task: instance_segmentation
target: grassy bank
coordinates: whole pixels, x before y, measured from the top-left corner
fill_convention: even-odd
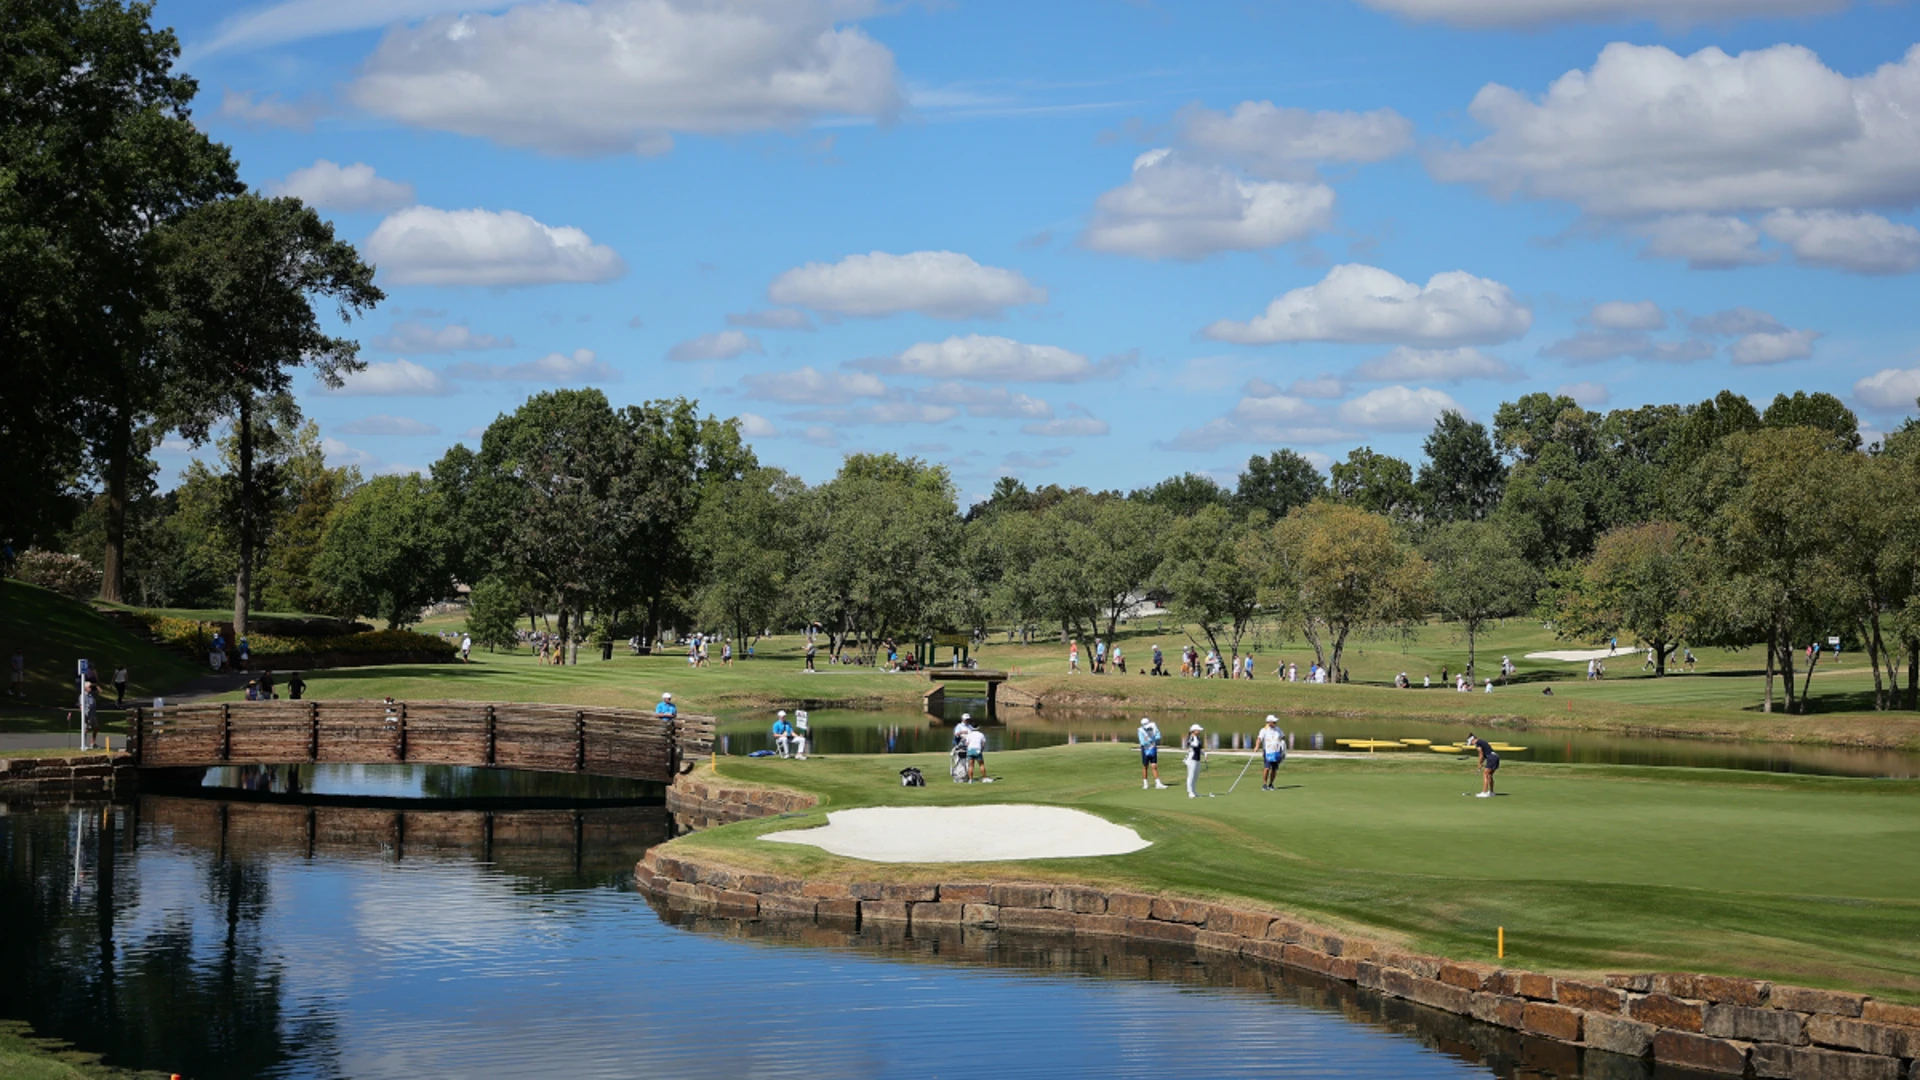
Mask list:
[[[27,1025],[14,1021],[0,1021],[0,1075],[12,1080],[131,1080],[162,1077],[167,1074],[152,1072],[131,1072],[98,1065],[98,1056],[77,1051],[58,1041],[34,1037]]]
[[[1508,964],[1551,971],[1682,970],[1753,976],[1920,1000],[1920,784],[1694,770],[1511,764],[1500,773],[1504,798],[1462,798],[1479,784],[1470,763],[1448,760],[1294,760],[1284,768],[1284,790],[1264,794],[1252,780],[1226,798],[1189,800],[1179,790],[1141,791],[1136,759],[1125,746],[1083,745],[994,756],[995,785],[899,788],[897,770],[910,763],[943,777],[944,757],[891,755],[798,761],[727,759],[722,770],[730,778],[783,784],[820,795],[823,809],[802,817],[726,827],[674,841],[739,864],[794,874],[868,880],[891,876],[977,880],[1056,879],[1255,903],[1454,958],[1491,961],[1497,927],[1507,930]],[[1081,808],[1135,828],[1154,846],[1127,856],[991,865],[892,867],[839,858],[809,847],[759,842],[760,833],[820,822],[825,810],[854,806],[1032,802]],[[1201,789],[1225,791],[1240,763],[1223,757],[1212,764]]]

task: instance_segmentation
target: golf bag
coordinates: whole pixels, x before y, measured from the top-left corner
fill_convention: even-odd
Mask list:
[[[926,787],[926,781],[921,771],[916,767],[907,767],[900,771],[902,787]]]
[[[950,769],[951,779],[955,782],[965,782],[968,777],[968,761],[966,749],[963,744],[956,744],[950,753]]]

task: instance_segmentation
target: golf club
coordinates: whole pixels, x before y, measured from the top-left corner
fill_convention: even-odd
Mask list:
[[[1239,775],[1238,775],[1226,794],[1231,794],[1237,786],[1238,782],[1244,777],[1245,773],[1252,763],[1253,759],[1250,755],[1247,759]],[[1209,798],[1218,797],[1217,793],[1209,793]]]

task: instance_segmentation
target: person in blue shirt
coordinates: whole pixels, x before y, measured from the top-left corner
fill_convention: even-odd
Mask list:
[[[1143,790],[1149,788],[1149,776],[1153,787],[1164,790],[1167,786],[1160,779],[1157,764],[1157,749],[1162,736],[1160,729],[1150,718],[1142,717],[1137,734],[1143,770],[1142,779]]]
[[[771,730],[777,754],[781,758],[789,758],[791,751],[791,738],[794,730],[787,718],[786,710],[782,710],[777,713],[776,719],[772,726]]]
[[[677,708],[674,704],[672,693],[663,693],[661,702],[656,706],[655,713],[656,717],[672,720],[677,717]]]
[[[1478,753],[1483,779],[1483,789],[1476,797],[1485,798],[1494,797],[1494,775],[1500,764],[1500,758],[1488,741],[1470,732],[1466,743]]]

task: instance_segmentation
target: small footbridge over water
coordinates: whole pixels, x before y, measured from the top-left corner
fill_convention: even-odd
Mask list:
[[[435,764],[583,774],[670,783],[701,757],[712,753],[715,717],[683,713],[669,720],[647,711],[600,707],[518,703],[337,701],[202,702],[134,710],[129,750],[140,769],[176,768],[238,764]]]

